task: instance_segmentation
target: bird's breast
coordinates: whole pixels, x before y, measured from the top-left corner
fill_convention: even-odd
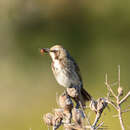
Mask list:
[[[52,67],[53,73],[57,81],[61,86],[68,87],[71,85],[71,82],[68,76],[67,75],[66,71],[60,62],[61,61],[56,60],[58,61],[56,61],[52,63]]]

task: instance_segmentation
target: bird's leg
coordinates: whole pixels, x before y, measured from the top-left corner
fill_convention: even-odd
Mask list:
[[[68,96],[70,96],[73,100],[74,98],[74,100],[76,103],[76,108],[79,109],[80,107],[80,102],[79,104],[80,98],[81,96],[79,87],[77,86],[74,86],[67,88],[67,92]]]
[[[74,99],[76,103],[76,107],[74,108],[79,109],[80,107],[80,103],[79,99],[76,98]]]
[[[76,105],[76,107],[77,109],[81,108],[82,110],[83,107],[81,102],[80,99],[81,96],[80,91],[78,87],[75,87],[76,91],[77,94],[75,95],[77,95],[75,99]]]
[[[65,88],[64,93],[66,95],[68,95],[67,90]]]

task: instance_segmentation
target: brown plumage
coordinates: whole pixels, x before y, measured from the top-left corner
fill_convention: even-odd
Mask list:
[[[74,59],[70,56],[69,52],[61,46],[60,45],[56,45],[50,48],[51,49],[44,48],[43,51],[49,53],[50,56],[52,60],[52,70],[55,77],[58,83],[62,86],[66,88],[69,95],[76,101],[77,105],[78,108],[79,106],[79,102],[81,102],[82,106],[85,106],[85,102],[91,100],[91,97],[89,93],[83,88],[83,84],[80,72],[80,70]]]

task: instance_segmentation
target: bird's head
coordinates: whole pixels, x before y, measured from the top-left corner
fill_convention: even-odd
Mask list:
[[[67,49],[65,49],[60,45],[56,45],[50,48],[51,49],[47,48],[42,48],[41,51],[42,55],[44,53],[48,53],[52,59],[54,62],[54,60],[58,60],[62,59],[66,57],[68,53],[66,50]]]

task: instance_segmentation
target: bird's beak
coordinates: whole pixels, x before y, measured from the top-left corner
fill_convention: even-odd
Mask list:
[[[43,53],[49,53],[50,51],[50,49],[48,48],[41,48],[40,52]]]
[[[42,56],[44,53],[49,53],[50,51],[50,49],[48,48],[41,48],[40,52]]]
[[[45,53],[49,53],[50,51],[50,49],[48,48],[43,48],[43,50]]]

